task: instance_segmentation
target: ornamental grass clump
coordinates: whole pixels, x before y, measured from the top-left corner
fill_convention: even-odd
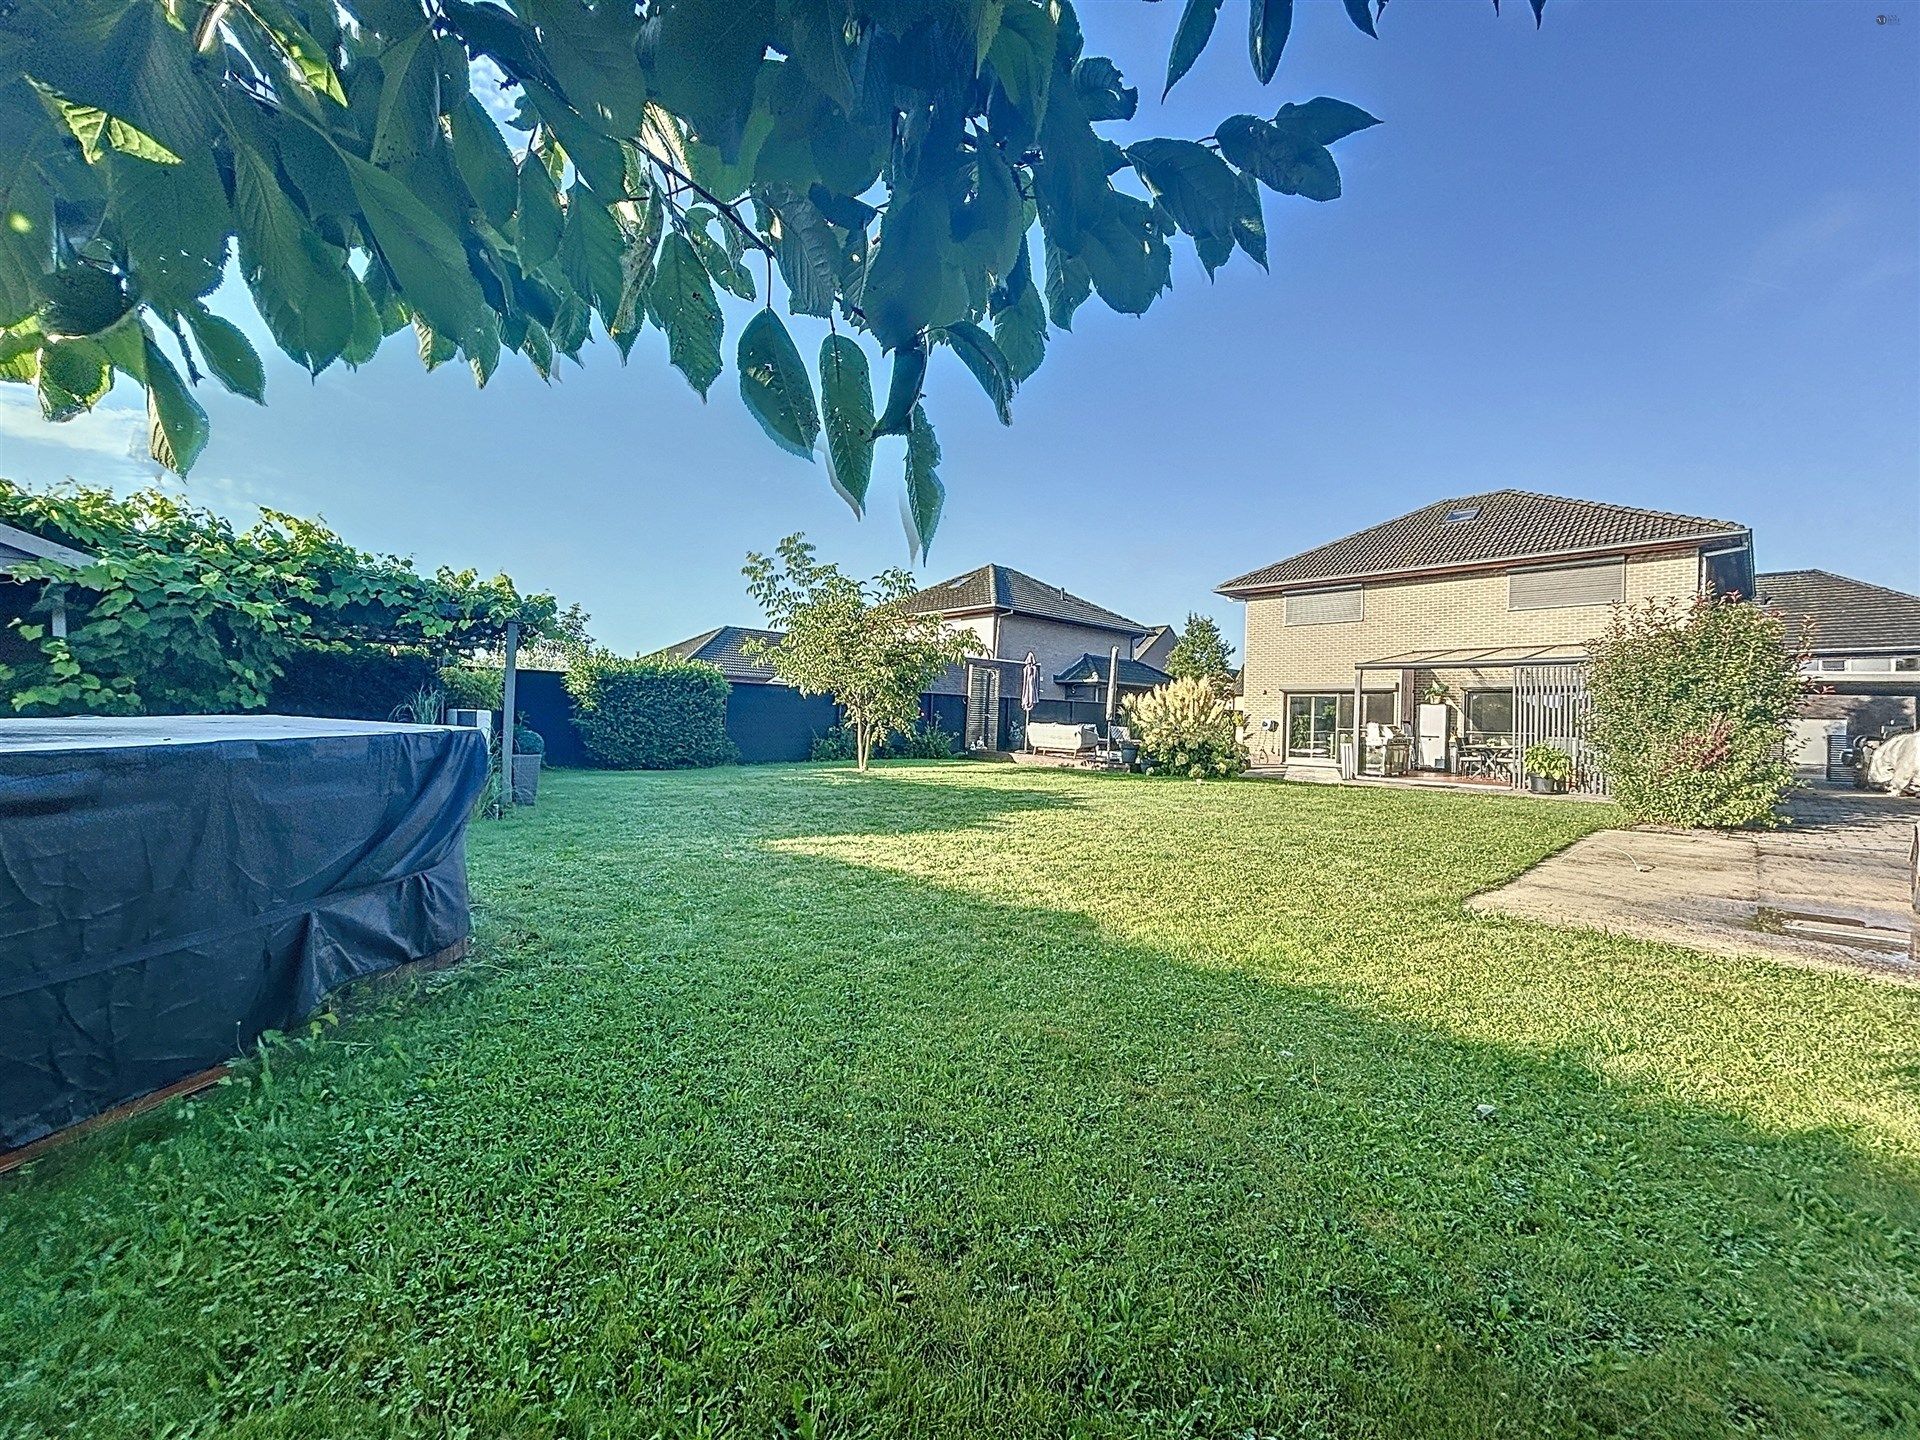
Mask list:
[[[1146,693],[1128,697],[1124,705],[1130,727],[1139,743],[1147,773],[1183,775],[1193,778],[1231,778],[1245,771],[1248,755],[1238,738],[1236,718],[1207,677],[1180,678]]]
[[[1589,738],[1599,752],[1614,796],[1637,820],[1691,827],[1727,828],[1773,823],[1777,805],[1795,778],[1786,754],[1788,723],[1806,689],[1801,648],[1777,613],[1755,604],[1701,597],[1692,600],[1652,601],[1618,610],[1591,650]]]

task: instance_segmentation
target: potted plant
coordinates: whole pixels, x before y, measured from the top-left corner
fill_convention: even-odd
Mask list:
[[[1523,764],[1529,778],[1530,789],[1535,793],[1564,793],[1574,774],[1573,757],[1564,749],[1546,743],[1536,743],[1529,746],[1524,753]]]
[[[1422,698],[1423,703],[1430,705],[1443,705],[1450,703],[1451,693],[1448,687],[1436,678],[1430,678],[1424,690]]]
[[[515,804],[532,806],[536,802],[545,746],[544,737],[522,720],[514,728],[514,752],[512,781]]]

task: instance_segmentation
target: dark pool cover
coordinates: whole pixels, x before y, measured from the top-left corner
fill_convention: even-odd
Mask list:
[[[188,717],[179,719],[0,722],[0,1149],[18,1146],[232,1057],[264,1031],[296,1023],[344,981],[444,950],[469,934],[464,829],[488,773],[484,741],[477,731],[264,717]]]

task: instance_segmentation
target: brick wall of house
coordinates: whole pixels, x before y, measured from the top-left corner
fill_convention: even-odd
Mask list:
[[[997,654],[1001,659],[1022,662],[1029,650],[1035,654],[1040,673],[1039,699],[1065,699],[1065,693],[1052,679],[1089,652],[1105,658],[1117,643],[1123,658],[1130,658],[1132,637],[1121,632],[1022,615],[1000,616]]]
[[[1508,608],[1508,577],[1503,571],[1449,577],[1382,582],[1365,586],[1364,617],[1359,621],[1287,626],[1282,596],[1248,601],[1246,611],[1244,708],[1255,728],[1265,719],[1284,720],[1286,692],[1352,691],[1356,662],[1424,649],[1585,643],[1604,628],[1611,606],[1582,606],[1514,611]],[[1624,591],[1628,602],[1696,593],[1699,577],[1698,551],[1690,550],[1628,557]],[[1458,696],[1464,688],[1507,685],[1511,671],[1444,671],[1440,678]],[[1381,672],[1367,679],[1367,689],[1393,689],[1397,674]],[[1402,695],[1402,713],[1417,700],[1422,677],[1408,677],[1412,695]]]

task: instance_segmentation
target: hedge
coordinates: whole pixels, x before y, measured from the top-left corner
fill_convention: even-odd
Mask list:
[[[705,664],[668,659],[625,659],[600,652],[578,657],[566,671],[566,686],[575,703],[575,723],[592,765],[613,769],[674,769],[737,763],[739,755],[724,726],[729,684],[717,668]]]

